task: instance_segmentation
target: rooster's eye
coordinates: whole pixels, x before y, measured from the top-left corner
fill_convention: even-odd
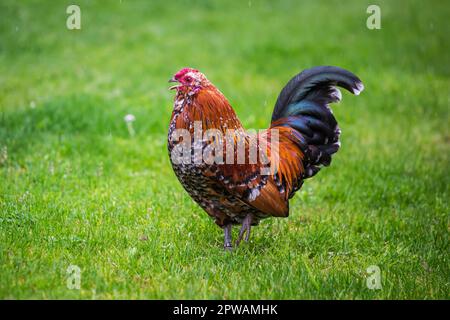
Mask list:
[[[189,76],[185,77],[185,79],[186,82],[191,82],[192,80],[193,79]]]

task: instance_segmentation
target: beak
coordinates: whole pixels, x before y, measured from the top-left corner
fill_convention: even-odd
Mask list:
[[[172,77],[168,82],[170,83],[174,83],[179,82],[174,78],[176,77]],[[171,86],[169,89],[169,90],[173,90],[177,88],[179,86],[177,85],[173,85],[175,86]]]

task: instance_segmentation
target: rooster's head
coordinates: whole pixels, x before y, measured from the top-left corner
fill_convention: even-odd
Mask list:
[[[196,69],[188,68],[183,68],[174,75],[168,82],[177,82],[178,84],[173,86],[169,88],[171,90],[175,89],[178,91],[182,91],[191,94],[197,93],[200,89],[205,87],[209,85],[210,83],[206,77],[201,72]]]

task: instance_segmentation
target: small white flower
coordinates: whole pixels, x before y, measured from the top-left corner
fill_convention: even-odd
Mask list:
[[[134,128],[133,127],[133,123],[135,120],[135,116],[131,114],[127,114],[124,118],[125,122],[126,122],[127,128],[129,132],[130,136],[134,136],[135,134]]]
[[[125,122],[129,123],[130,122],[134,122],[135,120],[135,116],[131,114],[127,114],[124,118]]]

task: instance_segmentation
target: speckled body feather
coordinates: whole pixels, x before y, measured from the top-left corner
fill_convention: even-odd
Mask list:
[[[215,221],[220,227],[229,223],[240,224],[249,212],[259,218],[254,220],[253,224],[257,224],[261,219],[269,216],[243,201],[241,195],[234,195],[230,190],[240,186],[248,191],[263,185],[268,177],[263,177],[256,181],[258,169],[257,165],[251,166],[251,176],[242,176],[239,182],[230,180],[229,171],[241,169],[239,164],[234,165],[218,164],[209,165],[204,162],[197,163],[194,150],[198,148],[203,149],[211,143],[208,139],[194,142],[194,121],[201,121],[203,129],[218,128],[222,130],[233,129],[243,137],[247,136],[235,114],[221,93],[214,88],[210,87],[193,96],[183,92],[178,92],[175,101],[175,105],[169,128],[168,141],[168,150],[170,155],[176,142],[171,137],[174,129],[187,129],[191,134],[192,139],[191,143],[192,149],[190,162],[177,164],[171,161],[174,172],[187,192]],[[219,108],[223,111],[218,119],[215,115],[215,108]]]

